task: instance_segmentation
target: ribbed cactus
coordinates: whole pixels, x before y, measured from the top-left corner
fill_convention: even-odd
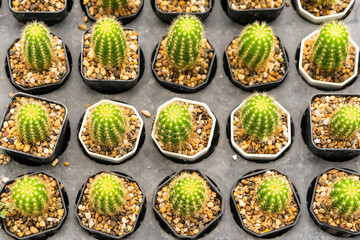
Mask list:
[[[336,210],[339,214],[350,215],[357,211],[359,209],[360,203],[360,184],[359,180],[355,180],[355,179],[350,178],[348,179],[342,179],[339,181],[335,183],[334,188],[331,192],[330,195],[330,199],[332,204],[332,208]]]
[[[101,4],[104,8],[109,10],[113,12],[123,7],[127,4],[128,1],[126,0],[101,0]]]
[[[266,140],[269,136],[273,134],[277,127],[279,123],[279,113],[278,108],[275,103],[273,99],[266,94],[265,93],[261,94],[256,93],[246,100],[245,104],[242,106],[240,115],[241,119],[242,126],[248,135],[256,139],[261,140]]]
[[[172,104],[167,106],[160,112],[159,117],[156,123],[157,129],[157,133],[163,143],[170,143],[175,145],[181,143],[185,141],[189,138],[190,134],[192,131],[192,120],[191,116],[185,106],[178,104]]]
[[[48,29],[43,22],[34,22],[29,24],[24,28],[22,36],[23,48],[23,54],[25,61],[32,69],[37,70],[41,70],[48,69],[51,63],[53,54],[53,47],[51,41],[50,34]]]
[[[90,191],[90,200],[93,206],[97,213],[108,215],[112,215],[118,213],[121,209],[122,206],[125,201],[125,191],[121,182],[120,178],[112,174],[108,173],[103,173],[96,176],[91,186]]]
[[[16,128],[22,140],[28,143],[34,143],[43,140],[49,133],[49,126],[48,115],[44,107],[39,104],[35,103],[28,103],[21,107],[16,117]]]
[[[27,176],[20,180],[15,182],[15,185],[12,190],[11,197],[17,210],[26,215],[36,215],[40,213],[47,208],[49,200],[48,189],[44,183],[40,181],[37,177],[29,177]]]
[[[194,65],[198,58],[202,47],[203,26],[201,22],[197,17],[188,15],[184,15],[179,17],[173,22],[171,26],[168,34],[168,38],[166,42],[166,48],[167,54],[169,58],[178,68],[183,69],[190,68]]]
[[[92,137],[99,142],[104,145],[111,145],[118,144],[123,138],[125,133],[126,127],[126,119],[119,108],[115,104],[109,103],[102,103],[96,107],[92,113],[91,118],[91,122],[90,129]]]
[[[106,18],[99,19],[94,25],[92,29],[92,34],[91,39],[92,47],[94,51],[96,59],[106,67],[113,67],[120,66],[124,60],[126,56],[127,51],[127,47],[126,40],[124,34],[123,29],[119,22],[114,19],[105,17]]]
[[[251,25],[247,26],[240,35],[240,39],[238,43],[238,55],[242,63],[246,66],[250,68],[255,68],[263,66],[268,59],[272,50],[274,40],[274,36],[271,27],[267,26],[265,22],[260,23],[256,22]]]
[[[289,203],[289,187],[287,182],[283,179],[279,177],[271,177],[267,178],[261,183],[256,192],[256,200],[257,202],[263,210],[268,211],[274,213],[282,211]]]
[[[345,139],[350,137],[354,135],[359,131],[360,127],[360,111],[358,107],[350,105],[347,105],[343,106],[337,111],[332,115],[330,124],[332,132],[335,136],[341,139]]]
[[[326,70],[331,70],[336,69],[343,64],[346,60],[348,53],[349,43],[348,32],[345,26],[340,22],[333,21],[333,22],[328,23],[322,28],[318,37],[313,47],[313,62],[320,68]]]

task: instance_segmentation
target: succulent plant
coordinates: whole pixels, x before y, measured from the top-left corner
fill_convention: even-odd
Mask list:
[[[106,18],[99,19],[94,25],[91,32],[92,32],[91,39],[92,47],[94,51],[96,59],[106,67],[113,67],[120,66],[124,60],[126,56],[127,51],[127,47],[126,40],[124,34],[123,29],[120,23],[114,19],[105,17]]]
[[[330,194],[330,198],[332,206],[332,208],[336,210],[339,214],[344,215],[351,215],[359,209],[360,203],[360,184],[359,180],[351,178],[346,179],[344,178],[334,184],[334,187]]]
[[[185,106],[176,103],[167,106],[160,112],[159,117],[156,123],[157,133],[160,138],[162,142],[176,145],[185,141],[189,138],[191,132],[193,127],[192,124],[192,120],[191,116]]]
[[[169,58],[178,68],[183,69],[191,68],[195,63],[199,57],[202,45],[203,27],[202,23],[197,17],[188,15],[184,15],[179,17],[173,22],[171,26],[168,34],[168,38],[166,42],[166,48],[167,54]]]
[[[50,33],[48,29],[44,23],[36,21],[26,25],[24,29],[22,34],[23,50],[23,54],[26,64],[35,70],[41,70],[48,69],[51,63],[53,54],[53,48],[50,37]]]
[[[332,115],[330,123],[331,128],[332,132],[337,138],[344,139],[349,138],[354,135],[359,131],[360,127],[360,111],[358,107],[351,105],[347,105],[343,106],[337,111]]]
[[[126,119],[123,114],[120,108],[114,104],[110,103],[102,103],[95,108],[92,113],[91,118],[90,131],[93,138],[99,142],[104,145],[114,145],[119,143],[123,138],[125,133],[126,127]]]
[[[324,25],[324,26],[321,30],[319,35],[313,47],[313,62],[320,68],[326,70],[332,70],[336,69],[342,65],[346,60],[348,53],[349,44],[348,31],[346,27],[340,22],[333,21]]]
[[[35,103],[28,103],[20,108],[16,117],[16,128],[22,140],[28,143],[34,143],[43,140],[49,133],[49,125],[48,116],[44,107],[39,104]]]
[[[337,1],[335,0],[315,0],[321,5],[326,5],[331,4]]]
[[[106,9],[109,10],[113,12],[123,7],[127,4],[128,1],[126,0],[101,0],[101,4],[105,10]]]

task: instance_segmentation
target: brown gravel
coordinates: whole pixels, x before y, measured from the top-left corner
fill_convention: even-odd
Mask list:
[[[83,3],[88,10],[90,15],[91,16],[97,19],[98,19],[105,16],[112,16],[119,17],[131,15],[136,13],[138,10],[143,0],[128,0],[128,4],[122,8],[114,12],[109,12],[102,7],[101,5],[101,1],[95,0],[83,0]]]
[[[4,154],[0,154],[0,165],[7,165],[11,160],[11,159],[8,155]]]
[[[330,15],[343,12],[348,6],[351,1],[352,0],[335,0],[333,4],[329,4],[325,6],[320,5],[317,1],[309,0],[301,0],[301,4],[304,10],[305,10],[317,17],[323,16]]]
[[[175,0],[168,1],[164,0],[156,0],[156,5],[158,9],[164,12],[168,12],[187,13],[203,13],[207,11],[210,7],[210,5],[209,0],[179,0],[181,1]]]
[[[57,12],[62,10],[65,6],[65,0],[49,0],[45,1],[39,0],[14,0],[10,2],[12,3],[12,8],[16,11],[37,12],[47,11],[52,12]]]
[[[151,113],[147,110],[142,110],[141,113],[145,116],[149,118],[151,117]]]
[[[236,10],[253,9],[275,8],[279,8],[283,4],[283,0],[228,0],[230,4],[231,7]]]

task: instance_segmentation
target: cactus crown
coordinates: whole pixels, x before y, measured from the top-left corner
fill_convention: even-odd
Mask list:
[[[345,62],[347,57],[348,53],[349,42],[348,31],[344,25],[340,22],[333,21],[328,23],[322,28],[318,37],[313,47],[313,62],[320,68],[326,70],[332,70],[336,69]]]
[[[26,25],[23,31],[22,37],[23,47],[23,54],[25,61],[32,69],[37,70],[41,70],[48,69],[51,63],[53,54],[53,48],[50,37],[50,33],[48,29],[44,23],[36,21]]]
[[[354,135],[359,131],[360,127],[360,111],[358,107],[350,105],[347,105],[343,106],[337,111],[332,115],[330,124],[332,131],[332,132],[337,138],[344,139],[349,138]]]
[[[195,63],[199,57],[202,45],[203,27],[201,21],[197,17],[188,15],[184,15],[179,17],[173,22],[171,26],[168,34],[168,38],[166,42],[166,50],[169,58],[178,68],[182,69],[191,68]]]
[[[16,128],[22,140],[28,143],[34,143],[43,140],[49,133],[49,125],[48,116],[45,109],[40,104],[34,103],[28,103],[20,108],[16,118]]]
[[[126,119],[119,108],[115,104],[109,103],[102,103],[96,107],[92,113],[90,129],[92,137],[99,142],[104,145],[111,145],[118,144],[123,138],[125,133],[126,127]]]
[[[101,5],[102,5],[104,9],[111,10],[109,11],[113,12],[123,7],[127,4],[128,1],[126,0],[101,0]]]
[[[256,22],[251,25],[247,26],[240,35],[240,39],[238,43],[238,55],[242,63],[246,66],[250,68],[255,68],[263,66],[268,59],[272,50],[274,39],[273,30],[264,22],[260,23]]]
[[[127,47],[126,40],[124,34],[123,29],[120,23],[114,19],[105,17],[106,18],[99,19],[94,25],[92,29],[92,34],[91,39],[92,47],[94,51],[96,59],[106,67],[114,67],[121,66],[121,64],[124,60],[126,56],[127,51]]]
[[[330,195],[330,199],[332,204],[332,208],[336,210],[339,214],[344,215],[350,215],[354,213],[359,209],[360,203],[360,182],[357,180],[351,178],[347,179],[344,178],[339,181],[335,183],[334,188],[331,192]]]

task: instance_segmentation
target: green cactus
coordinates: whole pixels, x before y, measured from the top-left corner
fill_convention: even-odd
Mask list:
[[[111,10],[109,11],[113,12],[123,7],[127,4],[128,1],[126,0],[101,0],[101,5],[102,5],[104,9]]]
[[[28,103],[20,108],[18,113],[16,117],[16,128],[22,140],[28,143],[34,143],[43,140],[49,133],[49,126],[48,115],[44,107],[39,104],[35,103]]]
[[[191,116],[185,106],[178,104],[172,104],[167,106],[160,112],[159,117],[156,123],[157,129],[157,133],[163,143],[170,143],[176,145],[185,141],[189,138],[191,132],[193,127],[192,124],[192,120]]]
[[[330,195],[330,199],[332,204],[332,208],[336,210],[339,214],[344,215],[350,215],[354,213],[359,209],[360,203],[360,182],[357,180],[350,178],[348,179],[342,179],[339,181],[335,183],[334,188],[331,192]]]
[[[90,200],[93,206],[97,213],[108,215],[113,215],[119,213],[120,210],[125,201],[125,190],[121,182],[120,178],[112,174],[108,173],[103,173],[96,176],[91,186],[90,191]]]
[[[260,185],[256,192],[256,200],[257,202],[263,210],[272,212],[273,213],[279,212],[285,209],[289,202],[289,187],[287,182],[283,179],[279,177],[271,177],[265,179]]]
[[[274,133],[279,123],[279,111],[273,99],[266,94],[265,93],[261,94],[255,93],[250,98],[246,100],[245,104],[242,106],[240,114],[242,126],[248,135],[258,140],[265,140]]]
[[[349,42],[348,31],[344,25],[340,22],[333,21],[328,23],[322,28],[318,37],[313,47],[313,62],[320,68],[326,70],[333,70],[339,67],[345,62],[348,55]]]
[[[337,138],[344,139],[350,138],[358,132],[360,128],[360,111],[358,107],[350,105],[346,105],[344,106],[343,106],[337,111],[332,115],[330,123],[331,128],[332,132]]]
[[[50,33],[48,29],[44,23],[35,21],[29,24],[24,28],[22,36],[23,48],[23,54],[26,64],[35,70],[41,70],[48,69],[51,63],[53,55],[53,47],[51,42]]]
[[[246,66],[250,68],[256,68],[260,67],[264,65],[268,59],[272,50],[274,40],[274,36],[272,30],[265,22],[260,23],[256,22],[251,25],[247,26],[240,35],[240,39],[238,43],[238,55],[242,63]]]
[[[167,54],[169,58],[178,68],[183,69],[187,69],[192,68],[199,57],[202,45],[203,27],[202,23],[197,17],[188,15],[184,15],[179,17],[173,22],[171,26],[168,34],[168,38],[166,42],[166,48]]]
[[[114,104],[110,103],[102,103],[96,107],[92,113],[91,120],[90,129],[92,137],[99,142],[104,145],[114,145],[119,143],[123,138],[125,133],[126,127],[126,119],[123,114],[121,110]]]
[[[114,67],[121,66],[126,56],[127,51],[127,47],[126,40],[124,34],[123,29],[120,23],[114,19],[105,17],[106,18],[99,19],[94,25],[92,29],[92,34],[91,39],[92,47],[94,51],[96,59],[106,67]]]
[[[336,2],[336,0],[316,0],[319,4],[324,6],[325,5],[331,4]]]

